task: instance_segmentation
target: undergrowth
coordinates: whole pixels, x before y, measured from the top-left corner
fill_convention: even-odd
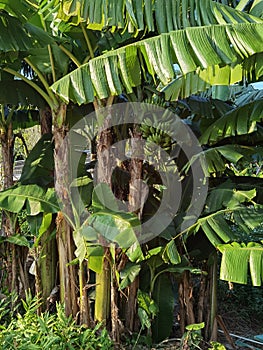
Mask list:
[[[22,350],[76,350],[95,350],[99,349],[106,350],[113,349],[113,345],[106,330],[99,325],[92,329],[77,325],[74,319],[66,316],[62,305],[57,304],[57,312],[53,314],[45,312],[38,315],[37,311],[39,307],[39,301],[36,297],[32,298],[30,294],[28,294],[25,301],[15,307],[10,307],[16,304],[14,296],[11,296],[4,300],[0,300],[0,350],[11,350],[15,349]]]

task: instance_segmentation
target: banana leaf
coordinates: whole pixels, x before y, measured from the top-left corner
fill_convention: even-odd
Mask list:
[[[53,184],[54,178],[54,159],[53,157],[54,147],[51,134],[44,134],[31,151],[25,162],[20,179],[20,183],[23,185],[35,184],[42,187],[48,187]]]
[[[111,95],[120,95],[125,89],[127,93],[132,93],[133,87],[141,85],[142,79],[142,74],[145,69],[152,75],[154,79],[158,78],[163,86],[167,85],[173,81],[177,76],[173,65],[178,64],[183,75],[198,72],[198,79],[202,79],[206,83],[205,78],[209,87],[212,82],[210,78],[214,67],[220,66],[232,66],[237,65],[239,61],[263,51],[263,23],[239,23],[237,24],[227,24],[190,28],[171,32],[137,42],[106,53],[89,61],[53,84],[50,88],[66,102],[70,101],[79,104],[92,102],[96,96],[100,99],[106,98]],[[223,78],[214,74],[213,85],[219,79],[221,84],[229,84],[229,74]],[[202,78],[203,70],[209,76]],[[192,94],[193,88],[186,90]],[[196,80],[190,84],[196,85]],[[237,79],[241,78],[242,74]]]
[[[0,11],[0,30],[1,34],[0,39],[0,57],[2,62],[14,62],[22,53],[25,57],[31,49],[38,47],[44,47],[49,44],[53,42],[53,39],[43,30],[29,23],[24,24],[23,25],[19,19],[9,15],[6,11]]]
[[[263,100],[257,100],[241,106],[225,114],[224,116],[217,120],[211,125],[207,129],[202,135],[199,141],[203,144],[213,144],[227,137],[230,137],[249,134],[255,132],[257,129],[257,123],[263,120]]]
[[[46,106],[46,104],[44,100],[33,88],[23,81],[19,80],[0,80],[0,104],[7,104],[23,106],[37,106],[40,108]]]
[[[183,0],[168,0],[164,1],[160,0],[126,0],[112,0],[110,6],[103,0],[94,0],[90,1],[78,0],[57,0],[52,2],[52,6],[61,5],[57,17],[74,25],[82,23],[86,24],[89,29],[100,30],[104,28],[111,28],[127,30],[135,35],[140,31],[158,31],[158,33],[162,33],[180,29],[187,26],[197,26],[219,24],[232,22],[239,23],[260,21],[260,19],[246,13],[214,1],[206,0],[187,1]]]
[[[263,245],[261,241],[261,243],[251,242],[247,244],[234,242],[235,243],[222,245],[218,246],[218,248],[222,254],[222,260],[220,270],[220,279],[237,283],[246,284],[249,270],[251,275],[252,281],[253,286],[261,286],[263,277]]]
[[[16,185],[4,191],[0,191],[0,208],[15,213],[19,213],[23,208],[28,215],[36,215],[43,212],[57,213],[60,209],[57,200],[55,192],[53,188],[49,188],[46,190],[36,185],[32,184],[33,185]]]

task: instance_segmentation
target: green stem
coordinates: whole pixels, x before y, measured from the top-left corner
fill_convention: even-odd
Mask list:
[[[47,102],[51,109],[58,107],[58,104],[56,100],[54,102],[53,98],[50,97],[49,94],[45,93],[38,85],[31,80],[27,78],[21,74],[10,68],[5,67],[3,70],[19,78],[24,81],[29,85],[35,89],[44,99]],[[55,97],[54,98],[55,100]]]
[[[150,282],[151,280],[150,285],[150,292],[149,290],[150,297],[151,297],[154,287],[155,280],[156,280],[154,276],[155,269],[150,266],[149,265],[150,273]]]
[[[55,68],[54,60],[52,52],[51,45],[48,45],[48,49],[50,60],[51,67],[52,73],[52,77],[54,83],[56,81],[56,77]]]
[[[79,305],[80,309],[81,321],[83,318],[83,309],[84,311],[83,302],[83,261],[80,261],[79,264]]]
[[[50,44],[47,46],[49,55],[51,68],[53,81],[54,82],[56,81],[56,77],[55,68],[54,60],[52,52],[51,46]],[[46,23],[44,18],[43,14],[44,13],[40,14],[41,22],[46,33],[47,31],[48,33]]]
[[[214,330],[217,313],[217,254],[216,251],[213,255],[213,263],[211,267],[212,280],[211,289],[211,305],[210,324],[210,337],[213,337],[217,335],[212,333],[214,333]]]
[[[62,45],[60,43],[59,47],[72,61],[72,63],[73,61],[78,68],[79,66],[80,68],[81,64],[73,54]]]
[[[48,83],[44,76],[41,72],[28,58],[24,58],[25,62],[33,69],[38,76],[41,82],[46,90],[46,91],[48,95],[52,100],[54,105],[57,107],[58,107],[58,102],[56,98],[54,93],[52,92]],[[50,107],[52,108],[51,105]]]
[[[107,321],[109,317],[110,305],[110,279],[109,262],[107,256],[109,252],[108,248],[104,248],[105,250],[102,271],[98,273],[96,273],[96,288],[95,311],[95,320],[99,322],[103,322],[106,324]]]
[[[81,27],[86,43],[88,47],[88,49],[90,53],[90,57],[93,58],[95,57],[91,44],[90,40],[89,39],[88,35],[85,28],[83,24],[81,22]]]
[[[137,348],[137,344],[141,335],[141,334],[143,327],[140,327],[140,329],[137,336],[135,343],[132,349],[133,350],[135,350]]]

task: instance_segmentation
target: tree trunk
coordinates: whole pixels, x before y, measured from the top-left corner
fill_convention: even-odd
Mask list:
[[[99,322],[103,322],[106,326],[109,320],[110,315],[110,311],[111,285],[110,266],[109,262],[110,254],[109,248],[105,247],[104,250],[104,254],[103,267],[101,272],[96,274],[96,288],[95,311],[95,320]]]
[[[14,154],[14,137],[13,132],[12,125],[11,123],[6,127],[2,128],[0,137],[1,143],[1,147],[3,170],[3,189],[7,189],[13,185],[13,176]],[[13,290],[19,293],[18,268],[17,256],[16,251],[16,245],[7,243],[3,247],[3,256],[5,256],[5,262],[4,262],[6,270],[6,286],[10,292]],[[3,211],[2,214],[2,227],[1,234],[6,237],[14,235],[14,228],[12,222],[12,213],[8,213]]]
[[[78,306],[77,301],[78,297],[77,290],[77,274],[75,266],[70,264],[74,258],[74,249],[75,251],[74,243],[72,238],[71,229],[65,218],[61,212],[59,212],[56,219],[57,227],[57,240],[59,260],[59,269],[60,291],[60,298],[61,302],[65,304],[65,311],[67,316],[72,315],[74,318],[78,312]]]
[[[39,245],[38,250],[39,252],[37,264],[37,274],[36,279],[37,281],[36,286],[37,284],[36,292],[41,295],[44,303],[43,307],[46,309],[49,307],[48,299],[52,291],[55,287],[57,282],[57,267],[58,259],[56,239],[55,237],[50,237],[53,232],[55,228],[55,222],[53,219],[50,228],[42,235]]]
[[[87,287],[88,289],[87,283],[89,278],[88,273],[88,268],[87,263],[88,262],[84,261],[80,263],[79,274],[79,278],[80,298],[80,324],[83,324],[90,328],[94,325],[93,324],[90,312],[90,301],[88,296]]]
[[[183,272],[183,273],[179,287],[179,291],[180,311],[180,325],[181,333],[183,334],[185,330],[185,326],[191,324],[195,323],[194,306],[194,300],[193,287],[189,271],[188,271]]]
[[[54,132],[55,152],[54,156],[55,166],[55,189],[59,200],[63,208],[63,212],[58,213],[56,222],[57,224],[57,239],[59,262],[60,297],[61,301],[65,303],[65,308],[66,314],[75,317],[78,311],[77,298],[78,297],[77,290],[77,273],[75,265],[70,264],[73,260],[75,247],[72,236],[72,230],[69,223],[65,218],[72,218],[72,212],[70,204],[69,183],[70,179],[69,154],[69,145],[64,140],[67,133],[67,127],[65,126],[66,118],[66,104],[61,103],[59,110],[53,114],[54,122]]]
[[[210,296],[210,306],[211,310],[210,317],[210,326],[209,339],[213,341],[217,341],[217,335],[218,331],[217,322],[217,266],[217,255],[216,251],[213,255],[213,263],[210,268],[211,283]]]
[[[57,279],[57,269],[58,259],[56,237],[51,237],[52,232],[55,228],[55,218],[53,218],[51,224],[49,228],[42,236],[39,243],[37,250],[39,253],[37,258],[36,281],[36,290],[37,294],[41,295],[44,302],[43,307],[46,309],[50,307],[48,299],[52,291],[56,287]],[[40,115],[41,135],[48,134],[52,134],[52,114],[50,108],[45,108],[47,109],[40,110]]]
[[[96,274],[96,288],[95,311],[95,320],[107,324],[110,316],[111,288],[111,277],[109,260],[110,258],[110,252],[108,247],[104,247],[104,258],[103,263],[102,272]],[[97,171],[97,183],[106,183],[110,188],[111,186],[112,160],[111,158],[110,149],[113,141],[111,129],[111,116],[109,112],[104,121],[103,128],[99,135],[99,139],[97,145],[97,160],[98,164]],[[112,100],[113,99],[109,99],[108,104],[111,104]],[[100,244],[105,245],[102,238]],[[98,107],[96,103],[95,108],[98,112]]]
[[[3,177],[4,181],[3,184],[3,188],[6,189],[12,186],[13,184],[13,175],[14,153],[14,137],[13,133],[12,124],[10,123],[7,128],[3,128],[0,136],[1,140],[1,146],[3,165]]]
[[[46,109],[41,109],[40,112],[40,117],[41,135],[52,133],[52,113],[49,107],[46,107]]]
[[[179,286],[180,319],[180,327],[181,335],[183,335],[185,331],[185,327],[190,324],[205,322],[205,328],[203,331],[203,336],[206,341],[212,340],[216,342],[217,336],[217,257],[216,253],[213,253],[213,264],[208,267],[206,262],[202,267],[203,271],[207,271],[207,273],[197,277],[192,277],[189,271],[185,271],[182,276]]]
[[[144,151],[142,146],[141,139],[142,139],[141,132],[137,129],[138,127],[134,125],[131,141],[131,150],[132,158],[130,162],[130,172],[129,195],[129,211],[137,214],[138,218],[141,219],[142,213],[142,205],[141,201],[142,195],[142,171],[143,163],[142,156]],[[136,314],[137,306],[137,294],[139,286],[139,279],[137,276],[134,281],[127,287],[127,292],[128,298],[127,302],[125,316],[126,314],[126,319],[125,323],[127,328],[132,332],[137,331],[136,326]]]

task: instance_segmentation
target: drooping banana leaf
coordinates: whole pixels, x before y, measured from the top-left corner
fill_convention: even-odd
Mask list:
[[[241,204],[245,203],[249,203],[253,204],[253,200],[255,200],[257,194],[255,189],[251,185],[251,189],[242,190],[244,189],[239,189],[237,185],[236,185],[229,180],[214,188],[212,188],[207,197],[204,213],[207,214],[215,213],[222,209],[228,208],[230,210],[234,209]]]
[[[165,339],[169,337],[172,329],[174,316],[173,314],[175,299],[174,293],[172,289],[172,285],[171,281],[167,275],[161,274],[158,278],[155,283],[155,287],[153,293],[153,298],[157,305],[159,311],[153,321],[152,328],[153,337],[156,344]]]
[[[218,245],[238,240],[240,238],[238,231],[247,234],[262,224],[263,205],[257,204],[255,201],[257,193],[255,189],[245,190],[239,190],[229,181],[211,190],[207,198],[205,208],[202,217],[198,218],[195,224],[188,228],[187,232],[187,236],[197,233],[201,228],[212,244],[217,247]],[[234,226],[239,229],[235,231]]]
[[[217,99],[212,98],[210,94],[209,93],[209,97],[203,97],[199,95],[194,95],[182,101],[178,101],[179,104],[183,103],[183,106],[189,110],[191,114],[195,113],[195,121],[199,116],[202,117],[214,119],[222,116],[234,108],[233,104],[228,101],[227,102],[223,100]],[[213,93],[211,90],[211,94]]]
[[[23,52],[25,56],[29,50],[35,47],[44,47],[54,41],[44,30],[33,25],[28,23],[22,24],[19,19],[11,16],[5,11],[0,11],[0,30],[1,34],[0,39],[0,54],[1,62],[12,62],[16,60]]]
[[[75,231],[74,238],[78,251],[78,255],[76,256],[83,258],[87,251],[87,244],[93,244],[91,245],[102,244],[98,242],[104,242],[105,245],[112,243],[117,245],[124,250],[130,261],[135,262],[140,262],[143,258],[143,254],[133,226],[135,223],[139,224],[138,219],[132,214],[128,213],[105,210],[104,211],[100,211],[90,215],[86,221]]]
[[[258,17],[262,17],[263,13],[263,1],[261,0],[241,0],[235,8],[239,10],[245,10],[251,14]]]
[[[112,192],[106,184],[101,183],[96,186],[95,187],[92,194],[92,214],[87,216],[86,220],[82,223],[80,227],[76,227],[75,237],[75,241],[82,247],[81,250],[83,253],[83,244],[86,242],[93,245],[102,241],[107,245],[112,243],[117,245],[124,250],[129,259],[134,262],[142,260],[142,252],[136,233],[140,227],[140,223],[136,215],[120,211],[118,207],[118,203]]]
[[[159,79],[163,86],[168,84],[176,77],[174,64],[178,64],[182,73],[185,74],[199,71],[202,75],[202,69],[219,65],[223,66],[236,64],[242,59],[263,51],[263,24],[258,23],[242,24],[205,26],[196,28],[188,28],[160,35],[153,38],[143,40],[120,48],[95,58],[62,78],[51,86],[52,90],[67,102],[71,101],[78,104],[93,102],[95,95],[100,99],[113,95],[120,95],[125,89],[127,93],[132,93],[132,88],[141,84],[141,76],[145,68],[155,78]],[[216,85],[216,75],[212,83]],[[188,90],[192,94],[194,89]]]
[[[263,16],[263,1],[261,0],[254,0],[249,12],[251,14],[258,17],[262,18]]]
[[[229,145],[225,145],[211,148],[205,150],[200,154],[195,155],[187,164],[185,167],[186,171],[188,171],[194,162],[202,156],[205,156],[206,165],[205,167],[206,175],[209,176],[212,174],[223,173],[229,168],[229,164],[233,164],[236,165],[241,159],[245,159],[249,161],[253,162],[253,158],[257,155],[263,156],[263,151],[261,147],[257,148],[239,145],[227,144]]]
[[[13,130],[19,130],[29,128],[39,124],[39,112],[33,107],[28,106],[27,108],[18,106],[14,111],[12,106],[11,108],[10,105],[2,105],[4,113],[4,118],[0,120],[2,121],[0,123],[1,127],[6,128],[8,128],[11,122]]]
[[[207,0],[188,1],[184,0],[168,0],[164,1],[160,0],[126,0],[112,0],[109,5],[103,0],[91,0],[87,1],[81,0],[61,0],[58,14],[58,18],[76,25],[80,23],[86,23],[89,29],[101,30],[102,28],[113,27],[117,29],[125,29],[136,34],[139,31],[158,31],[158,33],[162,33],[184,28],[188,26],[198,26],[216,24],[260,21],[260,19],[222,4]],[[60,0],[55,0],[53,6],[58,4]]]
[[[243,86],[242,88],[234,97],[235,105],[239,107],[243,106],[249,103],[259,100],[263,98],[263,91],[253,87],[253,85],[249,85],[249,86],[245,88]]]
[[[206,69],[202,69],[198,68],[195,72],[191,72],[183,75],[179,75],[168,84],[164,86],[159,85],[158,89],[165,94],[165,100],[175,101],[179,98],[184,98],[197,93],[205,91],[213,86],[214,87],[219,88],[222,86],[228,86],[240,82],[244,77],[248,82],[253,81],[254,76],[257,80],[263,75],[262,53],[258,53],[245,59],[242,64],[221,66],[218,65],[210,66]]]
[[[0,30],[1,34],[0,41],[0,48],[1,60],[9,58],[10,61],[14,61],[18,56],[18,51],[27,51],[33,47],[33,39],[29,37],[27,32],[24,27],[18,19],[10,16],[6,12],[0,11]],[[10,53],[8,58],[7,53]]]
[[[20,21],[25,22],[33,15],[36,13],[36,7],[31,5],[29,1],[20,0],[0,0],[0,11],[2,10],[7,12],[11,14],[11,15],[20,19]]]
[[[217,120],[204,132],[199,140],[201,144],[213,144],[227,137],[249,134],[257,130],[257,122],[263,121],[263,100],[258,100],[249,103],[225,114],[224,116]]]
[[[31,151],[25,162],[20,179],[20,183],[23,185],[35,184],[42,187],[46,187],[51,184],[53,184],[54,178],[54,160],[53,156],[54,148],[51,134],[44,134]]]
[[[263,278],[263,246],[262,242],[260,243],[251,242],[247,244],[235,242],[231,244],[226,244],[218,246],[219,251],[222,253],[222,260],[220,270],[220,279],[243,284],[247,284],[247,278],[249,270],[251,277],[253,286],[261,286]]]
[[[44,107],[46,104],[44,100],[33,88],[23,81],[19,80],[0,80],[0,104],[7,104],[23,106],[29,106],[29,105],[33,106]]]
[[[0,192],[0,208],[15,213],[19,213],[23,209],[25,209],[28,215],[36,215],[43,212],[57,213],[60,209],[58,205],[56,195],[53,187],[46,190],[36,185],[32,184],[33,185],[17,185],[6,190]]]
[[[40,48],[30,50],[30,62],[42,72],[42,73],[47,75],[52,73],[52,68],[54,69],[57,80],[68,72],[69,58],[58,46],[57,44],[50,45],[50,49],[52,52],[52,57],[53,61],[52,62],[53,66],[51,65],[49,51],[47,46]],[[67,46],[69,45],[64,45]]]

